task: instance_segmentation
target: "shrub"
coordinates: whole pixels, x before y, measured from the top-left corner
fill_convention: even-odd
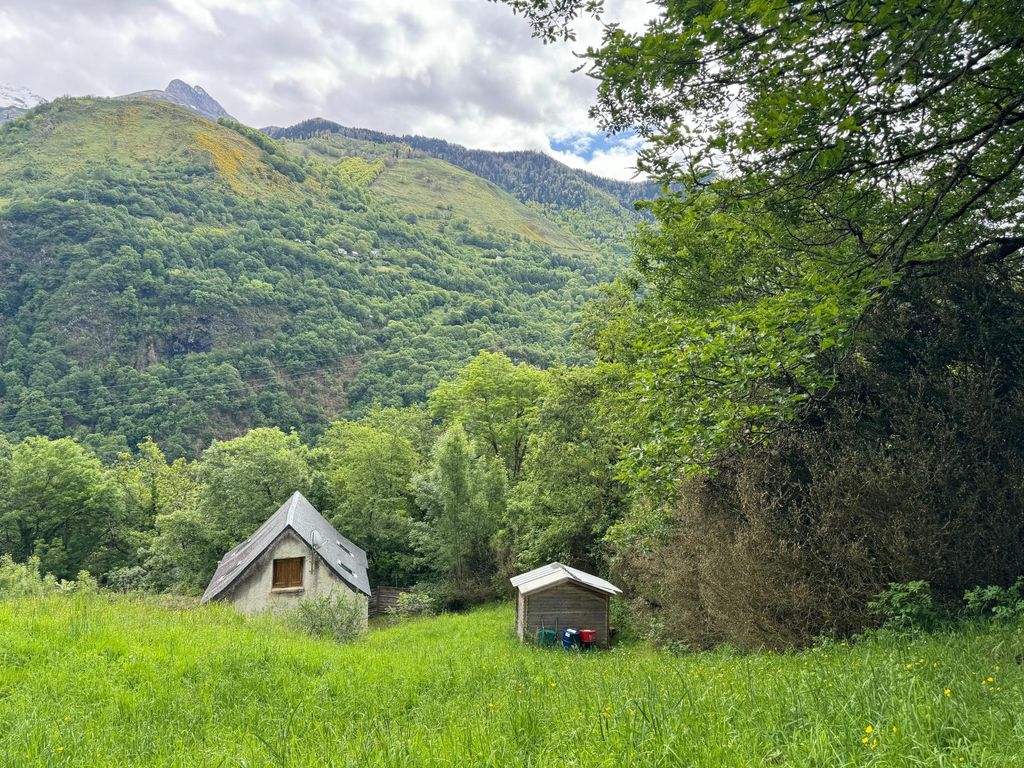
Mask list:
[[[340,642],[351,642],[366,631],[367,603],[365,597],[344,595],[336,592],[326,594],[302,599],[289,614],[290,623],[296,628],[316,637],[327,638]]]
[[[144,590],[149,573],[144,567],[136,565],[117,568],[108,572],[105,578],[107,587],[113,591],[124,593]]]
[[[421,591],[419,592],[402,592],[398,594],[396,605],[387,607],[386,613],[394,623],[413,616],[422,615],[432,615],[435,611],[435,599],[428,593]]]
[[[902,583],[893,582],[872,601],[868,603],[869,611],[883,620],[883,626],[894,629],[930,629],[938,622],[939,615],[934,605],[930,585],[924,579]]]
[[[34,556],[24,563],[16,563],[9,554],[0,556],[0,599],[8,599],[40,596],[54,589],[56,582],[52,579],[44,579],[40,573],[40,560]]]
[[[0,556],[0,599],[14,599],[28,597],[39,597],[47,594],[94,593],[98,592],[98,582],[87,570],[80,571],[76,580],[59,580],[51,574],[42,575],[40,571],[40,559],[34,556],[23,563],[16,563],[9,554]]]
[[[1008,620],[1020,616],[1024,616],[1024,576],[1020,576],[1011,587],[1002,587],[994,585],[974,588],[965,592],[964,597],[967,612],[972,615],[979,616],[988,616],[998,619]]]

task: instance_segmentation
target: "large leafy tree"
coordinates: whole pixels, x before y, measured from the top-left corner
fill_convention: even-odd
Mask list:
[[[319,446],[328,452],[327,481],[333,513],[332,521],[338,529],[366,550],[369,558],[372,583],[391,583],[406,586],[415,572],[415,556],[410,543],[410,533],[417,514],[412,478],[418,467],[419,458],[408,437],[363,423],[340,421],[334,423],[321,440]]]
[[[519,480],[527,451],[531,426],[546,386],[545,373],[523,362],[516,364],[504,354],[481,351],[475,359],[457,373],[454,379],[442,381],[430,395],[431,408],[434,414],[452,423],[460,422],[470,439],[503,461],[512,480]]]
[[[619,443],[618,421],[609,414],[609,393],[624,379],[621,370],[601,365],[596,367],[555,369],[550,374],[550,386],[538,413],[522,480],[513,490],[502,539],[511,548],[515,569],[531,568],[554,559],[592,570],[601,570],[604,565],[602,540],[609,526],[620,518],[627,506],[627,489],[616,474]]]
[[[98,573],[134,554],[125,544],[126,525],[123,499],[96,457],[70,439],[50,440],[41,436],[28,439],[11,449],[4,443],[0,457],[6,479],[3,490],[3,512],[0,516],[0,549],[18,560],[39,556],[42,569],[62,578],[74,577],[81,569],[90,569]]]
[[[500,462],[495,456],[478,456],[461,424],[456,423],[441,436],[434,448],[429,467],[416,478],[418,504],[425,510],[425,520],[417,532],[417,544],[431,569],[458,584],[474,580],[486,581],[495,569],[491,541],[498,528],[504,511],[505,495],[505,474]]]
[[[635,395],[647,427],[638,438],[630,461],[639,478],[671,481],[681,469],[702,467],[734,446],[762,439],[799,410],[802,402],[834,385],[836,367],[854,346],[861,319],[872,303],[887,301],[898,283],[967,262],[1014,275],[1022,246],[1024,131],[1024,22],[1015,3],[919,2],[912,0],[884,3],[753,0],[738,3],[662,0],[646,30],[634,33],[608,22],[602,44],[584,53],[599,87],[594,113],[608,131],[633,130],[647,142],[638,166],[665,184],[665,195],[649,206],[657,223],[638,239],[638,267],[652,291],[642,300],[635,337],[640,364]],[[546,40],[568,37],[581,14],[602,15],[602,3],[585,0],[508,0]]]
[[[214,441],[204,454],[198,470],[198,479],[201,484],[199,505],[214,536],[226,546],[233,546],[249,536],[283,503],[297,490],[311,497],[316,503],[319,486],[310,462],[309,450],[295,433],[285,433],[275,428],[257,428],[231,441]]]

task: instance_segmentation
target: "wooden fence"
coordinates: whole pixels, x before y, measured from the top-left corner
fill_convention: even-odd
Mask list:
[[[372,588],[372,594],[369,600],[368,607],[370,616],[379,615],[386,613],[388,608],[397,606],[398,596],[403,592],[409,590],[400,588],[378,586]]]

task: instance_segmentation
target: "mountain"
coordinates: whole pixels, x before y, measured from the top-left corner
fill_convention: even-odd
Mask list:
[[[464,169],[501,187],[522,201],[577,209],[592,201],[595,190],[611,195],[621,206],[631,210],[636,201],[654,198],[658,188],[650,182],[630,182],[608,179],[583,171],[571,168],[543,153],[534,151],[497,152],[471,149],[439,139],[411,135],[397,136],[367,129],[347,127],[321,118],[313,118],[287,128],[269,127],[261,129],[274,139],[300,141],[329,141],[331,137],[340,137],[377,145],[395,145],[394,153],[416,153],[437,158]]]
[[[26,88],[7,84],[0,84],[0,122],[12,119],[19,116],[33,107],[46,101],[45,99]]]
[[[143,98],[164,101],[188,108],[209,120],[215,121],[221,118],[231,119],[231,115],[199,85],[191,86],[179,79],[173,79],[164,90],[147,90],[126,95],[121,98]]]
[[[213,438],[234,436],[254,426],[274,424],[313,434],[338,414],[421,401],[429,390],[483,347],[540,365],[581,359],[568,341],[580,308],[628,262],[623,236],[637,219],[607,192],[591,185],[581,208],[540,204],[536,192],[517,197],[492,182],[433,156],[394,153],[395,146],[339,137],[279,142],[226,118],[215,124],[177,103],[135,96],[121,99],[59,99],[0,127],[0,430],[13,438],[35,433],[79,436],[107,456],[153,435],[170,454],[193,455]]]

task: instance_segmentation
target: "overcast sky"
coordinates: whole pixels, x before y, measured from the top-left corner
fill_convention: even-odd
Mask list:
[[[235,117],[252,126],[288,125],[316,115],[348,125],[399,133],[418,133],[485,149],[536,149],[546,151],[571,165],[618,178],[630,178],[637,146],[628,136],[605,139],[586,114],[594,93],[594,80],[571,70],[580,63],[573,55],[598,33],[593,24],[582,31],[579,42],[545,46],[531,36],[528,24],[502,4],[478,0],[3,0],[0,11],[0,83],[27,87],[47,99],[66,94],[110,96],[163,87],[174,77],[202,86]],[[650,12],[646,0],[609,0],[609,16],[630,27],[641,27]]]

